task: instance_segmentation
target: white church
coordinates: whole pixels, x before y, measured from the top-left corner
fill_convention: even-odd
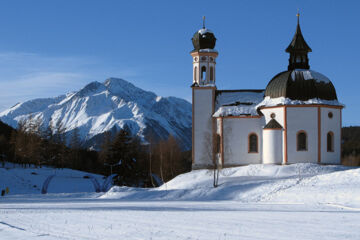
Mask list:
[[[216,86],[216,59],[219,53],[214,49],[216,41],[214,33],[204,27],[194,34],[192,41],[194,49],[191,53],[193,61],[192,108],[192,169],[211,168],[215,164],[225,167],[237,166],[249,164],[286,164],[307,162],[323,164],[341,164],[341,140],[342,110],[344,106],[338,102],[335,88],[327,77],[310,69],[308,55],[312,50],[305,41],[300,29],[299,14],[295,35],[286,50],[289,54],[289,61],[288,70],[277,74],[269,82],[265,90],[218,90]]]

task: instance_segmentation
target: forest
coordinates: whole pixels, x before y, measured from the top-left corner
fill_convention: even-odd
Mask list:
[[[4,165],[5,161],[15,163],[25,168],[31,166],[40,167],[44,166],[58,168],[68,168],[85,171],[93,173],[102,174],[106,176],[114,174],[114,183],[120,186],[155,187],[160,183],[167,181],[182,173],[187,172],[191,170],[191,155],[190,151],[182,151],[178,142],[171,134],[168,139],[155,141],[149,140],[147,144],[142,143],[138,137],[133,137],[127,129],[121,130],[115,134],[105,133],[101,149],[97,151],[84,148],[79,136],[79,132],[76,128],[70,136],[66,136],[65,131],[61,124],[57,123],[45,130],[41,130],[41,122],[34,119],[19,122],[16,130],[0,121],[0,165]]]

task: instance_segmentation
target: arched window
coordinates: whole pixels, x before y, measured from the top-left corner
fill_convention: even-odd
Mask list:
[[[205,81],[206,79],[206,67],[204,66],[202,66],[201,71],[201,77],[202,81]]]
[[[214,68],[212,67],[210,67],[210,81],[214,81]]]
[[[334,150],[334,136],[333,131],[332,133],[331,131],[327,133],[327,151],[329,152],[333,152]]]
[[[305,131],[299,131],[297,134],[297,151],[307,151],[307,135]]]
[[[197,75],[198,69],[197,71],[197,66],[195,66],[194,71],[194,80],[197,81],[198,79],[197,80]]]
[[[258,138],[256,134],[255,133],[251,133],[250,135],[249,133],[248,140],[248,152],[251,153],[258,153]]]

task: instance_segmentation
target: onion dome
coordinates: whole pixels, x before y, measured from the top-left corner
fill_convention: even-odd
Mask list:
[[[312,70],[304,69],[297,69],[295,70],[285,71],[278,74],[270,81],[266,88],[265,92],[265,96],[272,98],[284,97],[293,100],[299,100],[304,101],[316,98],[324,100],[337,100],[337,97],[335,88],[329,79],[324,75],[319,73]]]
[[[214,33],[210,30],[206,28],[205,27],[205,18],[203,18],[204,22],[203,23],[203,28],[194,33],[192,40],[193,46],[194,46],[194,50],[192,51],[198,51],[202,49],[214,49],[216,41],[216,39]]]
[[[292,100],[298,100],[305,101],[315,98],[325,100],[337,100],[336,90],[330,80],[325,76],[317,72],[310,70],[309,61],[307,54],[312,51],[302,35],[299,22],[299,14],[297,14],[298,19],[296,32],[290,44],[285,51],[290,54],[288,70],[277,74],[268,84],[265,91],[265,97],[275,98],[282,97],[288,98]]]

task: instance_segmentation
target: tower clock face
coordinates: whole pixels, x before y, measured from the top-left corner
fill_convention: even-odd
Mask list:
[[[202,61],[206,61],[208,59],[204,56],[202,57],[201,58]]]
[[[196,58],[195,56],[194,61],[197,62],[198,60],[197,56]]]
[[[213,62],[214,58],[213,60],[213,57],[210,57],[210,61]]]

